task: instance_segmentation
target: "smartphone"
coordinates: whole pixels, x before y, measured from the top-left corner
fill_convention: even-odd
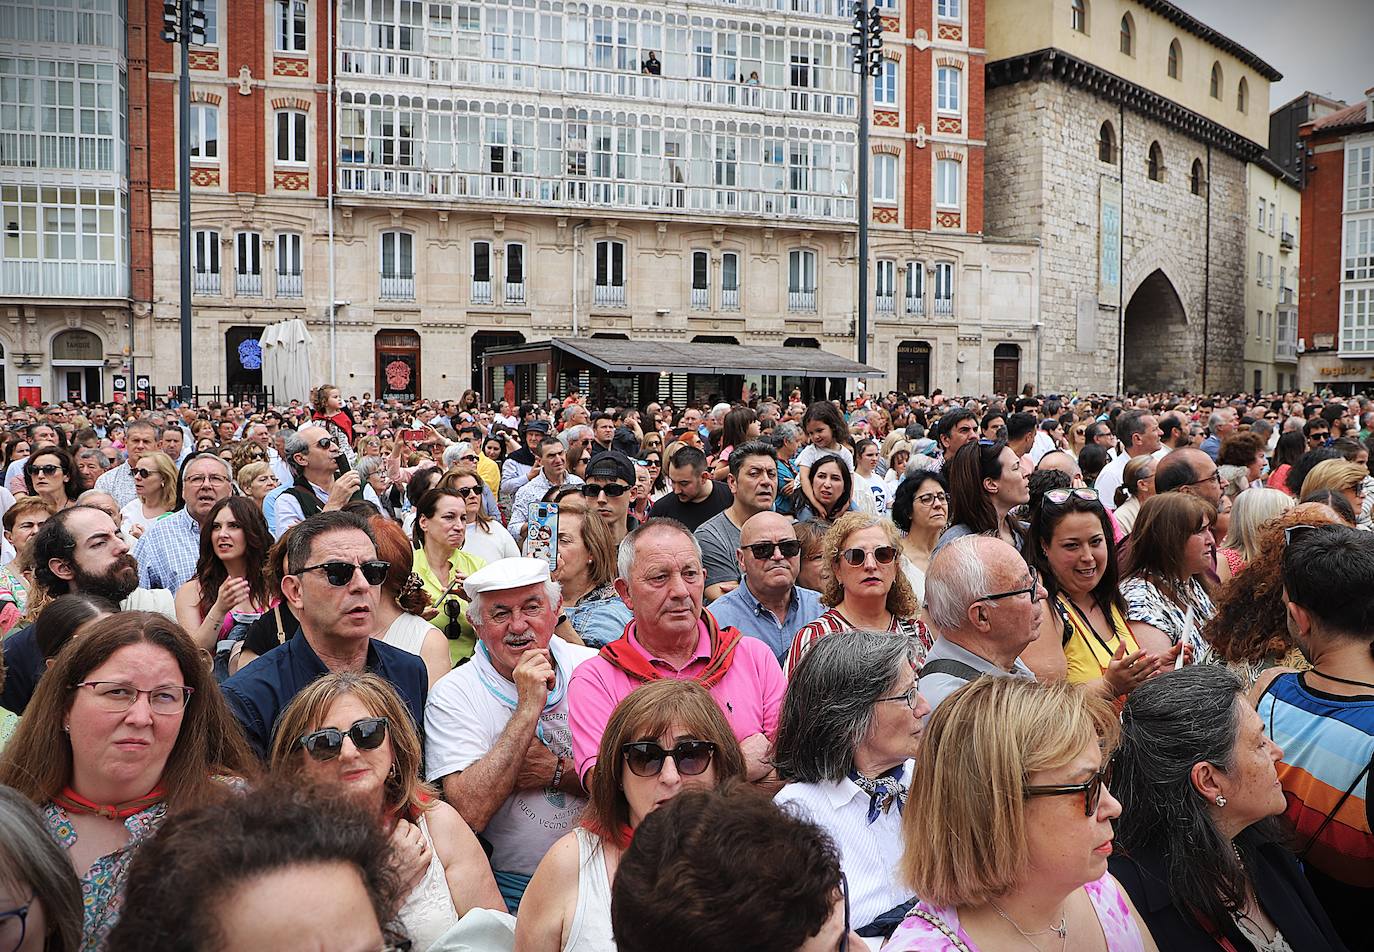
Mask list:
[[[417,445],[428,441],[432,436],[431,431],[424,429],[404,429],[400,431],[400,436],[404,441],[413,445]]]
[[[528,524],[528,530],[524,545],[524,553],[525,557],[547,560],[551,573],[556,569],[557,563],[558,533],[558,503],[541,502],[533,505]]]

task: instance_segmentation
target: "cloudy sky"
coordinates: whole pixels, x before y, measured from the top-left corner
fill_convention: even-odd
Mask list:
[[[1283,80],[1271,88],[1270,110],[1309,90],[1353,103],[1363,98],[1363,91],[1374,85],[1374,58],[1370,52],[1370,38],[1374,36],[1374,0],[1245,0],[1173,0],[1182,9],[1245,46],[1285,75]]]

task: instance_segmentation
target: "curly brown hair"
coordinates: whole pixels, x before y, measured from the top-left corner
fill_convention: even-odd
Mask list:
[[[1266,442],[1259,434],[1247,431],[1235,434],[1226,438],[1220,445],[1218,453],[1218,464],[1223,465],[1248,466],[1254,462],[1257,455],[1266,449]]]
[[[1284,530],[1297,525],[1344,524],[1330,508],[1321,503],[1307,503],[1296,506],[1265,523],[1257,533],[1258,555],[1222,586],[1215,598],[1216,612],[1203,629],[1204,637],[1219,658],[1229,664],[1256,664],[1266,661],[1279,661],[1289,655],[1294,646],[1288,634],[1285,621],[1286,613],[1283,596],[1282,565],[1284,550]]]
[[[839,577],[838,568],[843,548],[850,535],[873,526],[882,529],[887,538],[887,543],[901,552],[901,536],[891,519],[857,511],[841,515],[827,531],[823,543],[824,561],[830,568],[821,602],[830,607],[837,607],[844,599],[845,593]],[[898,563],[893,583],[887,595],[885,608],[897,618],[912,619],[918,615],[920,608],[919,602],[904,572]]]

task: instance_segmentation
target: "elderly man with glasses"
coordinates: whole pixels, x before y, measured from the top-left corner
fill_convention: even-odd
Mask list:
[[[278,539],[291,527],[320,512],[342,509],[360,491],[361,477],[351,469],[339,476],[339,459],[342,451],[334,437],[323,427],[312,424],[301,428],[286,440],[286,456],[294,476],[294,483],[277,499],[275,507],[275,534]],[[370,486],[362,490],[361,498],[373,503],[380,510],[380,504]]]
[[[139,564],[140,586],[149,589],[167,589],[173,593],[194,575],[199,556],[202,525],[215,503],[233,493],[232,471],[229,463],[211,452],[191,456],[182,469],[177,499],[184,504],[180,509],[154,522],[137,541],[132,551]]]

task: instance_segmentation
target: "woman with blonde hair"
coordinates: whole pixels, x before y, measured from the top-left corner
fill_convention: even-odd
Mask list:
[[[616,547],[610,530],[603,519],[590,517],[586,498],[578,494],[572,494],[558,502],[558,560],[552,578],[562,586],[564,616],[556,632],[567,640],[599,648],[619,638],[633,615],[615,590],[613,582],[617,574]]]
[[[166,453],[154,451],[143,455],[132,472],[136,497],[122,508],[121,532],[130,539],[138,539],[153,522],[176,508],[178,473],[176,465]]]
[[[371,673],[336,672],[318,679],[299,692],[282,713],[275,729],[270,755],[270,772],[275,778],[336,793],[374,813],[380,826],[391,836],[395,875],[407,886],[408,896],[397,918],[417,948],[426,949],[471,908],[505,909],[481,846],[460,815],[419,778],[423,747],[406,707],[388,682]]]
[[[1350,503],[1353,510],[1357,515],[1363,511],[1364,503],[1364,480],[1369,474],[1366,467],[1358,463],[1340,459],[1330,459],[1317,463],[1303,480],[1299,496],[1304,499],[1312,494],[1323,490],[1341,493]]]
[[[1258,557],[1260,553],[1258,538],[1261,527],[1274,518],[1294,507],[1295,500],[1283,492],[1254,484],[1236,497],[1228,530],[1219,551],[1218,568],[1223,583],[1240,572],[1248,562]]]
[[[260,509],[267,494],[281,485],[267,462],[251,462],[236,471],[235,480],[241,492],[252,500]]]
[[[783,669],[789,674],[816,640],[836,632],[857,629],[872,630],[899,635],[910,640],[918,661],[923,660],[934,639],[917,616],[921,608],[905,573],[899,569],[902,537],[890,518],[863,512],[849,512],[838,518],[827,532],[823,543],[824,561],[829,570],[821,601],[830,608],[821,617],[800,629],[794,637]]]
[[[930,952],[957,949],[965,952],[1022,948],[1073,949],[1077,952],[1153,952],[1157,947],[1124,890],[1106,870],[1114,836],[1112,823],[1122,810],[1107,788],[1107,765],[1121,728],[1108,702],[1062,682],[1042,684],[1018,678],[980,678],[943,701],[930,718],[916,763],[909,799],[922,807],[903,813],[903,880],[921,899],[884,947],[887,952]]]

